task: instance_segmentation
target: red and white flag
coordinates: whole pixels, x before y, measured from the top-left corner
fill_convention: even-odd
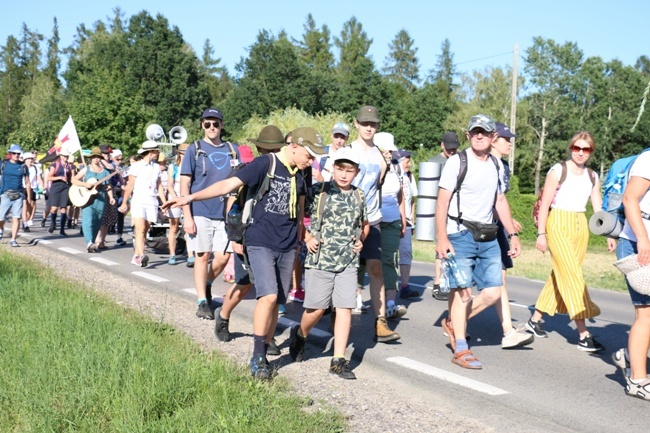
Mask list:
[[[71,155],[81,150],[81,147],[78,135],[72,117],[70,116],[55,139],[54,146],[47,152],[51,154],[54,150],[58,154],[61,150],[65,150]]]

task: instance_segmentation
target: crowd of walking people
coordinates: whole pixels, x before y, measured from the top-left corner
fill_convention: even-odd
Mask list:
[[[373,339],[379,343],[392,343],[402,338],[388,323],[409,313],[399,299],[415,299],[423,295],[409,284],[412,258],[412,236],[416,212],[417,182],[411,171],[412,153],[396,145],[394,135],[380,131],[381,117],[376,107],[362,106],[352,122],[357,138],[349,143],[351,127],[342,121],[333,125],[329,147],[315,129],[303,126],[285,134],[272,124],[262,129],[257,138],[248,139],[259,156],[254,159],[250,147],[222,140],[224,117],[220,110],[208,107],[201,117],[202,138],[190,144],[179,144],[173,155],[165,155],[156,141],[144,141],[134,160],[125,168],[122,152],[107,145],[93,148],[81,164],[63,149],[47,169],[38,163],[37,152],[24,152],[19,145],[12,144],[1,166],[0,238],[9,214],[12,218],[10,246],[16,247],[19,230],[29,232],[36,217],[36,200],[42,195],[47,198],[41,226],[64,237],[77,226],[79,210],[87,253],[105,249],[107,233],[117,233],[119,246],[124,244],[124,216],[129,214],[133,235],[132,266],[147,267],[146,240],[152,223],[168,221],[168,265],[177,265],[178,241],[183,238],[197,296],[197,318],[215,321],[215,337],[222,342],[231,341],[230,315],[254,286],[256,294],[250,372],[257,379],[270,379],[274,372],[267,356],[281,353],[274,338],[278,318],[287,302],[303,302],[304,314],[290,332],[289,354],[296,363],[305,360],[305,346],[311,330],[328,313],[335,341],[329,372],[347,380],[356,378],[345,355],[351,337],[352,315],[370,313],[374,316]],[[539,207],[536,248],[542,253],[550,252],[552,269],[526,324],[513,327],[505,274],[523,250],[518,236],[523,226],[513,218],[506,193],[510,187],[510,169],[505,159],[516,135],[504,124],[480,113],[469,120],[465,134],[470,146],[461,152],[457,134],[446,131],[440,142],[440,153],[428,161],[442,166],[436,208],[436,262],[431,268],[434,298],[447,303],[448,314],[441,322],[453,353],[451,362],[461,368],[482,369],[482,363],[470,347],[466,329],[469,320],[494,305],[502,327],[501,348],[512,349],[532,344],[535,338],[547,338],[543,315],[567,314],[576,325],[579,351],[596,352],[605,349],[586,326],[586,320],[600,315],[600,308],[591,300],[582,269],[590,233],[585,215],[588,200],[594,209],[600,209],[603,201],[600,178],[587,166],[597,146],[590,132],[577,132],[567,144],[567,159],[553,165],[546,176]],[[639,267],[650,265],[650,152],[645,152],[634,161],[623,199],[626,219],[619,243],[608,238],[608,247],[620,259],[636,253]],[[650,341],[650,298],[628,285],[636,316],[627,347],[614,352],[613,359],[626,378],[626,394],[650,401],[650,385],[646,364]],[[228,268],[232,284],[218,309],[212,302],[212,283]],[[89,196],[87,204],[72,206],[69,198],[76,187]],[[366,274],[369,281],[370,309],[365,306],[361,292]]]

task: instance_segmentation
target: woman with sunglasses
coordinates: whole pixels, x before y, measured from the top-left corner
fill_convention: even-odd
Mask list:
[[[593,209],[600,209],[602,204],[601,187],[598,177],[594,171],[585,166],[596,148],[594,138],[588,131],[576,133],[570,141],[568,147],[570,158],[563,163],[555,164],[548,172],[544,186],[538,220],[537,249],[544,253],[548,249],[551,254],[552,271],[535,305],[535,311],[525,327],[536,336],[542,338],[549,337],[541,322],[543,314],[568,314],[575,323],[579,336],[578,349],[587,352],[596,352],[604,349],[603,345],[596,341],[586,328],[585,320],[600,315],[600,309],[590,298],[582,271],[582,266],[586,253],[589,236],[588,224],[585,214],[587,201],[591,200]],[[609,238],[608,245],[610,252],[615,250],[615,242]]]

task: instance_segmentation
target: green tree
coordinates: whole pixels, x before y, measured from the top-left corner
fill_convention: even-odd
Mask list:
[[[309,67],[319,71],[330,70],[334,64],[334,57],[331,51],[330,32],[329,28],[325,25],[318,29],[312,15],[308,14],[305,25],[303,25],[304,31],[301,41],[294,41],[297,45],[300,58]]]
[[[419,67],[417,55],[417,49],[414,45],[414,42],[406,30],[402,29],[397,34],[389,46],[390,51],[385,61],[385,65],[383,69],[384,76],[390,81],[398,84],[402,86],[408,91],[413,91],[420,81],[419,74]]]
[[[214,57],[214,49],[209,40],[206,40],[204,44],[200,70],[202,79],[206,82],[207,89],[209,96],[208,106],[221,106],[229,93],[233,90],[234,85],[231,77],[230,77],[226,68],[220,65],[221,59]]]
[[[437,57],[436,65],[429,73],[428,81],[435,84],[439,91],[443,92],[446,97],[450,98],[452,93],[454,90],[454,81],[458,74],[453,60],[454,56],[451,50],[449,39],[445,39],[441,45],[441,52]]]
[[[360,63],[367,65],[368,60],[373,63],[367,56],[372,40],[368,38],[367,33],[363,30],[362,25],[354,16],[344,24],[340,37],[334,37],[334,43],[340,51],[339,61],[337,66],[339,71],[342,76],[346,77],[353,73]]]
[[[59,46],[60,39],[57,19],[55,17],[53,21],[53,26],[52,35],[47,42],[47,47],[46,64],[43,73],[47,75],[57,86],[61,85],[59,78],[60,66],[60,56],[61,52]]]
[[[524,68],[532,86],[532,93],[527,97],[530,108],[530,125],[538,138],[537,159],[534,172],[535,184],[535,193],[539,194],[541,173],[546,149],[546,138],[559,139],[564,139],[567,130],[558,129],[558,134],[554,136],[552,128],[561,120],[573,119],[575,105],[571,98],[574,94],[577,85],[576,77],[582,62],[582,52],[575,43],[570,42],[560,45],[549,39],[534,37],[533,45],[526,50],[525,64]],[[562,147],[557,143],[556,148]]]

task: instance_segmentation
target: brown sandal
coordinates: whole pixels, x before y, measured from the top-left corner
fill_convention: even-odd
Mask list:
[[[453,351],[457,350],[456,349],[456,341],[454,332],[451,320],[450,318],[444,318],[446,319],[442,320],[442,325],[443,329],[448,336],[450,340],[450,345]]]
[[[474,356],[471,350],[465,350],[454,354],[451,362],[463,368],[470,369],[478,369],[476,370],[482,369],[482,365],[481,365],[479,360]],[[478,365],[471,365],[472,362],[478,362]]]

